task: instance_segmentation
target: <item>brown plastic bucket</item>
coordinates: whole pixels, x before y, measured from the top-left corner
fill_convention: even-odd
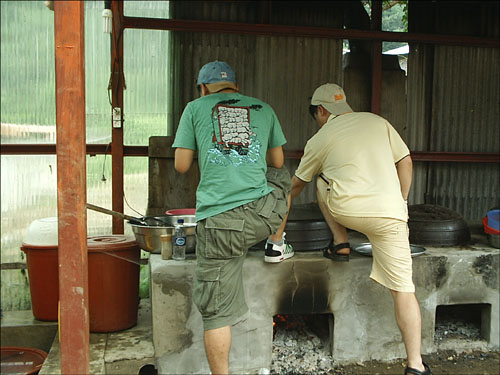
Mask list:
[[[110,332],[122,330],[132,327],[137,323],[137,312],[139,300],[140,249],[133,237],[120,235],[105,235],[88,237],[88,281],[90,332]],[[33,314],[36,319],[44,321],[58,321],[59,282],[58,275],[58,246],[36,246],[23,243],[21,248],[26,254]]]
[[[133,237],[118,235],[88,237],[88,267],[90,332],[110,332],[122,330],[132,327],[137,323],[137,316],[139,299],[140,249]]]
[[[29,284],[31,297],[32,311],[35,318],[44,321],[58,321],[58,303],[59,297],[58,274],[58,246],[41,246],[31,245],[23,243],[21,249],[26,255],[26,259],[29,278]]]

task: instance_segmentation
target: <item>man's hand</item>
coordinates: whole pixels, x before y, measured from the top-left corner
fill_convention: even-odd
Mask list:
[[[176,148],[175,153],[175,157],[174,166],[177,171],[182,174],[186,173],[189,169],[191,167],[194,156],[195,151],[190,149],[182,148]]]

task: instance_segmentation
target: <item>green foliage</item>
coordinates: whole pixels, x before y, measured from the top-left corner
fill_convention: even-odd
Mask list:
[[[400,5],[403,11],[402,21],[404,26],[404,30],[402,31],[408,32],[408,0],[401,0],[400,3]]]
[[[384,0],[382,3],[382,31],[401,32],[408,32],[408,0],[393,0],[395,1]],[[406,43],[398,42],[383,42],[383,52],[406,45]],[[371,0],[362,0],[363,5],[367,13],[371,16]]]
[[[408,0],[384,0],[382,3],[382,30],[389,31],[408,32]],[[368,14],[371,16],[371,0],[362,0],[363,5]]]

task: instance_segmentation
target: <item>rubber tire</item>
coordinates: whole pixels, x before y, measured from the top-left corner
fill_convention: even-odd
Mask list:
[[[465,245],[471,240],[470,232],[467,224],[461,215],[454,211],[442,206],[427,204],[409,205],[409,219],[408,223],[410,236],[410,242],[417,245],[440,246],[448,246]]]

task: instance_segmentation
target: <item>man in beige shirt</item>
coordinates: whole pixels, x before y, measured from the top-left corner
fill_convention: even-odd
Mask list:
[[[344,91],[337,84],[327,83],[316,89],[311,100],[310,112],[321,129],[307,142],[302,159],[292,179],[292,199],[298,195],[306,185],[316,177],[318,204],[333,234],[333,241],[324,252],[324,256],[335,261],[348,261],[350,249],[346,227],[365,234],[372,245],[373,264],[370,278],[388,288],[393,296],[397,323],[401,331],[409,360],[404,374],[431,375],[430,367],[422,361],[420,348],[421,344],[421,317],[412,277],[412,262],[408,234],[407,220],[408,216],[407,201],[412,179],[412,163],[408,147],[388,121],[372,113],[354,112],[347,103]]]

